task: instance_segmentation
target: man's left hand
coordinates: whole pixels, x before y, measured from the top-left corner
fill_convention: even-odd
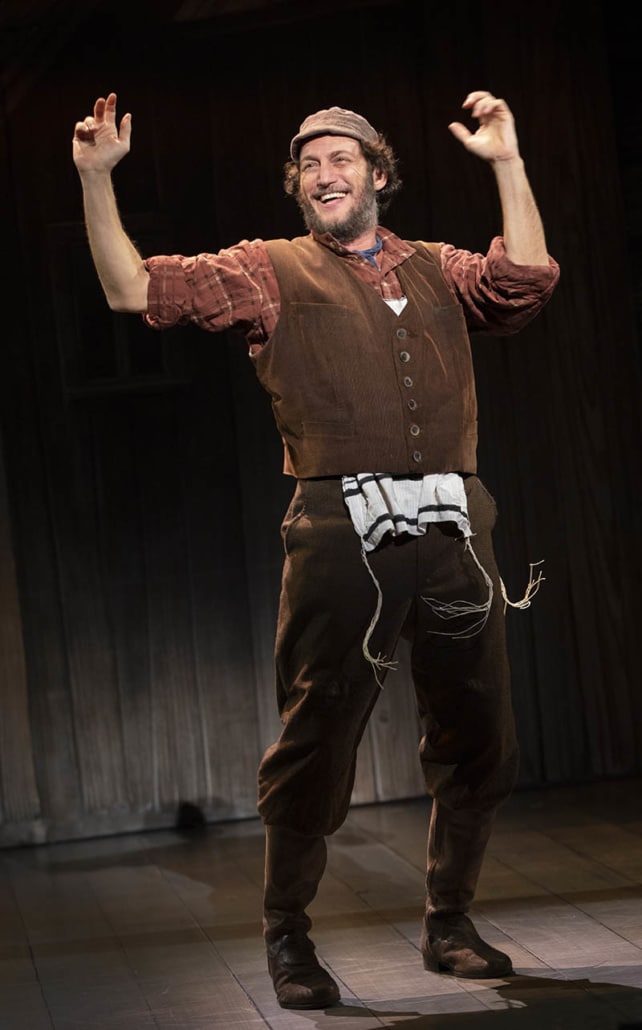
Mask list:
[[[487,161],[492,162],[510,160],[519,156],[519,150],[513,115],[505,101],[497,98],[487,91],[474,91],[467,96],[462,106],[463,110],[469,110],[472,117],[478,120],[479,126],[474,133],[460,122],[453,122],[448,127],[453,134],[470,152]]]

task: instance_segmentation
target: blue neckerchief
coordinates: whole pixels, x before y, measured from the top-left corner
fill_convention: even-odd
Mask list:
[[[382,249],[382,241],[380,237],[376,236],[376,242],[374,246],[364,251],[358,250],[354,252],[359,254],[365,258],[376,267],[378,267],[374,256]]]

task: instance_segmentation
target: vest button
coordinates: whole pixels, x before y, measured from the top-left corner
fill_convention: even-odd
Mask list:
[[[409,427],[409,431],[411,435],[415,436],[415,437],[419,435],[421,431],[419,426],[415,424],[413,424]]]
[[[409,388],[413,386],[413,381],[411,377],[407,376],[403,378],[403,385]]]
[[[408,400],[407,405],[410,410],[414,410],[416,409],[418,405],[416,400],[412,398]]]
[[[417,463],[421,462],[422,458],[422,454],[419,450],[415,450],[412,455],[412,457],[413,461]]]
[[[410,354],[406,351],[401,351],[399,355],[400,360],[405,363],[409,361],[410,359]]]
[[[398,328],[396,331],[396,335],[399,339],[403,339],[407,337],[408,334],[406,329],[404,328]]]

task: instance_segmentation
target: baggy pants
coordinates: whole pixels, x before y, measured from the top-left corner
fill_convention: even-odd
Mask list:
[[[363,642],[377,603],[376,587],[362,557],[360,540],[351,523],[342,496],[340,479],[299,480],[282,527],[285,556],[275,649],[278,706],[283,727],[279,740],[266,751],[259,769],[259,813],[265,824],[313,836],[332,834],[346,818],[354,783],[357,749],[381,688],[363,651]],[[422,731],[419,755],[428,794],[444,809],[480,816],[482,853],[495,809],[513,788],[518,764],[500,585],[490,536],[496,519],[495,503],[477,476],[468,476],[465,481],[474,552],[494,584],[493,605],[483,630],[469,638],[464,631],[479,615],[443,620],[425,600],[485,602],[489,587],[453,523],[429,524],[425,536],[388,537],[366,557],[383,595],[381,611],[369,644],[369,653],[392,659],[401,636],[411,642],[411,667]],[[389,673],[384,689],[394,689],[394,673]]]

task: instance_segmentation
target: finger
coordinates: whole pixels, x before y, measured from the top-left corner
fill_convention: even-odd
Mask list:
[[[111,124],[115,123],[116,107],[116,93],[110,93],[107,98],[99,97],[96,101],[94,107],[94,117],[97,123],[103,124],[103,122]]]
[[[105,102],[105,121],[115,124],[116,116],[116,109],[117,97],[114,92],[110,92]]]
[[[478,101],[485,98],[492,98],[493,95],[488,91],[484,90],[477,90],[479,91],[474,91],[468,94],[462,105],[463,108],[471,108]]]
[[[454,122],[447,125],[452,134],[461,142],[465,144],[472,136],[472,134],[468,129],[468,128],[461,123],[457,122]]]
[[[100,96],[96,101],[94,105],[93,113],[94,119],[98,122],[102,122],[104,114],[105,102],[104,98]]]
[[[506,106],[505,101],[490,94],[481,98],[475,102],[472,108],[473,112],[478,109],[482,111],[489,111]]]
[[[131,134],[131,113],[126,113],[121,120],[119,132],[119,139],[125,146],[129,146]]]
[[[506,106],[502,100],[491,97],[487,97],[475,103],[471,110],[471,116],[481,121],[488,120],[495,115],[501,113],[505,110]]]
[[[74,136],[76,138],[84,140],[92,138],[94,130],[92,117],[88,117],[82,121],[77,122],[75,127]]]

